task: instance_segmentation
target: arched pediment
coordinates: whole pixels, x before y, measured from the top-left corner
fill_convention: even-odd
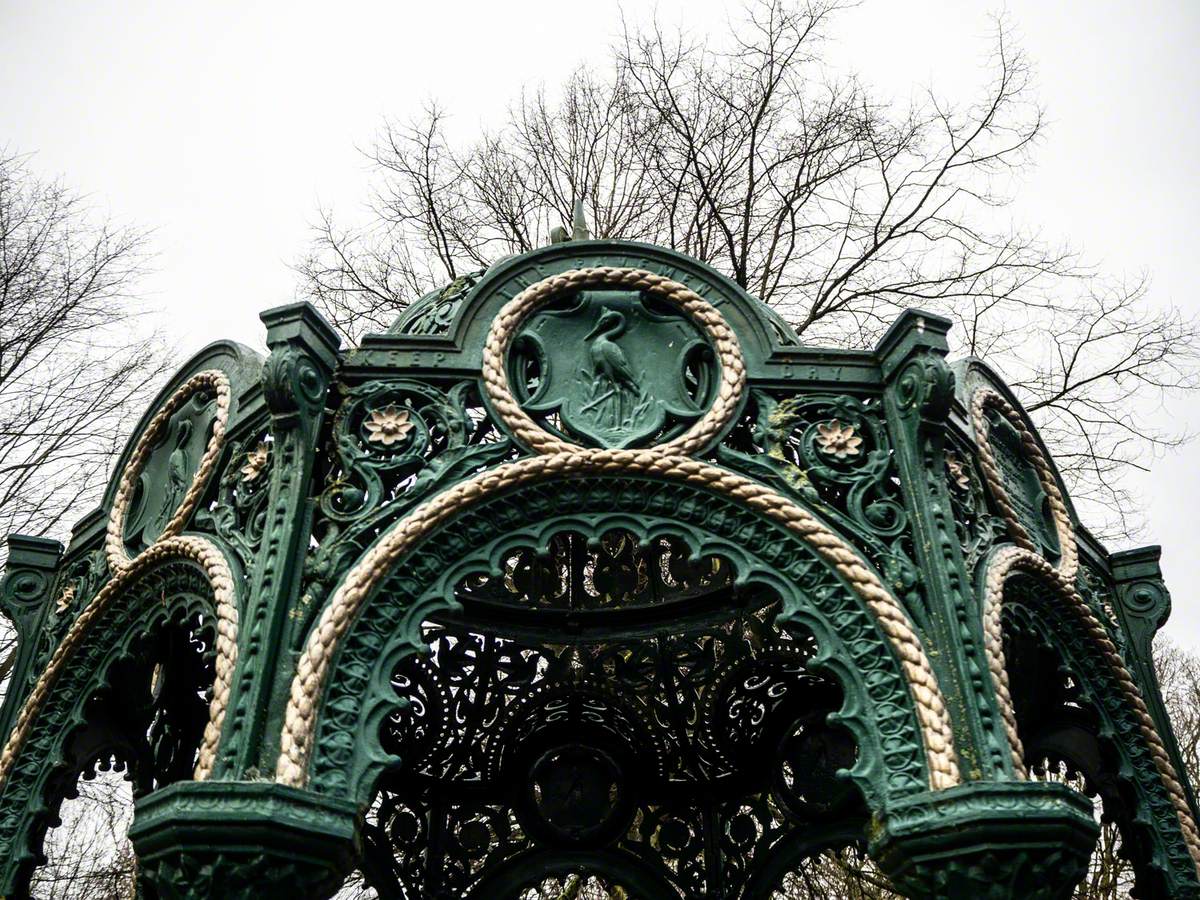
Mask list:
[[[1060,494],[1073,528],[1077,530],[1081,527],[1065,483],[1052,454],[1042,439],[1035,424],[1011,388],[996,371],[981,359],[970,357],[954,362],[956,400],[967,415],[969,427],[975,432],[976,442],[981,439],[972,417],[973,404],[981,391],[991,391],[999,396],[1007,408],[1013,411],[1023,424],[1028,437],[1038,448],[1047,471]],[[1029,465],[1027,453],[1019,445],[1025,434],[1017,434],[1015,442],[1009,434],[995,436],[993,443],[1001,475],[1011,487],[1010,492],[1026,507],[1038,507],[1036,514],[1041,514],[1040,507],[1046,491],[1037,485],[1037,473]],[[1034,514],[1033,509],[1022,509],[1022,514],[1028,518]],[[1048,533],[1043,536],[1052,540],[1053,536]],[[993,421],[999,421],[1000,417],[992,416]],[[1052,522],[1041,523],[1052,527]]]
[[[159,433],[144,448],[136,476],[126,499],[129,507],[123,529],[128,553],[132,555],[148,547],[161,535],[178,507],[211,445],[213,453],[220,453],[222,440],[212,441],[212,433],[218,414],[215,390],[181,390],[203,372],[221,372],[229,399],[220,413],[223,433],[243,412],[243,407],[259,387],[263,359],[253,350],[231,341],[218,341],[204,348],[181,366],[155,398],[132,432],[113,470],[102,502],[105,513],[111,510],[136,451],[152,426]],[[171,408],[168,418],[162,414],[178,396],[183,401]]]
[[[773,311],[717,271],[688,256],[657,246],[630,241],[596,240],[555,243],[518,256],[503,259],[485,270],[445,315],[444,333],[393,333],[367,336],[362,343],[363,351],[426,346],[438,354],[427,362],[442,367],[478,370],[481,364],[481,349],[487,332],[500,309],[523,289],[551,275],[574,269],[611,266],[644,269],[688,285],[722,312],[739,338],[752,376],[778,349],[800,343],[788,325]]]

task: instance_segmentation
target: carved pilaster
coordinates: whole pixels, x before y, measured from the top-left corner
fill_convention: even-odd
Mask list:
[[[284,897],[304,900],[331,896],[352,866],[356,812],[353,804],[269,783],[181,782],[152,794],[138,802],[130,836],[138,856],[139,879],[143,896],[160,900],[188,900],[192,898],[253,898]]]
[[[994,783],[977,782],[938,792],[925,793],[899,802],[873,824],[869,852],[905,895],[926,900],[971,898],[975,900],[1051,900],[1068,897],[1083,876],[1098,833],[1090,800],[1062,784],[1034,782]]]
[[[1162,578],[1160,566],[1161,547],[1149,546],[1110,554],[1111,569],[1116,585],[1116,613],[1126,634],[1126,663],[1135,679],[1159,734],[1163,740],[1175,770],[1181,777],[1193,817],[1199,819],[1193,784],[1189,784],[1169,716],[1164,705],[1153,657],[1153,639],[1168,619],[1171,611],[1171,596]]]
[[[298,596],[302,570],[311,530],[311,487],[316,451],[325,411],[327,387],[337,363],[338,337],[310,304],[294,304],[268,310],[260,316],[267,327],[267,342],[271,352],[263,368],[263,388],[271,419],[271,438],[263,464],[271,473],[263,536],[254,570],[254,580],[242,619],[243,630],[233,716],[224,740],[225,756],[217,768],[217,778],[271,770],[277,750],[277,728],[270,728],[273,699],[284,689],[292,666],[279,660],[288,615]]]
[[[11,727],[11,721],[23,698],[23,691],[18,688],[25,683],[36,643],[33,639],[51,603],[54,575],[63,551],[62,543],[44,538],[14,534],[8,537],[8,557],[0,587],[0,610],[11,622],[16,632],[16,647],[0,653],[0,682],[10,675],[12,688],[8,693],[4,707],[0,711],[0,736],[7,735]]]
[[[897,463],[905,487],[904,498],[911,525],[926,607],[922,620],[929,622],[924,640],[951,712],[963,778],[975,779],[1012,774],[1011,756],[1000,725],[979,637],[979,616],[955,528],[947,479],[945,448],[946,425],[954,394],[954,374],[946,364],[948,319],[909,309],[888,330],[876,351],[885,381],[884,401]]]

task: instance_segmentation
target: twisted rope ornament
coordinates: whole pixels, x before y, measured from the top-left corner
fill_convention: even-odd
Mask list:
[[[689,455],[712,442],[735,414],[745,383],[745,365],[736,336],[717,309],[685,285],[654,273],[632,268],[596,267],[569,271],[548,277],[526,289],[502,308],[493,322],[484,344],[482,370],[486,393],[497,414],[523,445],[540,454],[578,451],[579,446],[548,432],[532,420],[511,392],[505,364],[507,350],[519,327],[532,312],[560,293],[596,287],[619,288],[646,292],[678,308],[703,329],[712,341],[716,355],[721,364],[721,375],[713,406],[684,433],[653,448],[661,455]]]
[[[699,485],[734,498],[799,535],[846,580],[872,611],[898,656],[913,697],[922,733],[932,789],[944,789],[960,782],[948,712],[926,654],[902,607],[851,547],[804,508],[758,482],[686,456],[715,439],[735,413],[745,384],[744,365],[736,337],[719,312],[687,287],[655,274],[634,269],[598,268],[561,273],[530,286],[503,307],[492,324],[484,346],[483,373],[487,394],[498,416],[524,444],[540,455],[512,462],[478,474],[432,498],[392,525],[348,572],[323,609],[299,659],[284,719],[275,781],[297,787],[304,787],[315,733],[316,713],[338,644],[371,592],[410,548],[461,509],[490,494],[539,480],[578,474],[648,474]],[[655,447],[636,450],[582,448],[544,430],[522,410],[510,391],[503,359],[517,328],[533,311],[560,292],[593,286],[620,287],[647,291],[677,306],[702,326],[713,341],[721,367],[721,380],[713,407],[682,435]]]
[[[229,699],[237,654],[238,615],[232,573],[222,552],[205,537],[179,535],[203,493],[219,459],[223,445],[232,394],[227,375],[216,369],[199,372],[184,383],[152,418],[123,471],[108,522],[104,552],[113,576],[95,595],[71,625],[26,700],[0,754],[0,788],[4,784],[31,729],[35,717],[70,658],[83,641],[92,624],[120,593],[153,565],[177,558],[190,559],[201,566],[212,588],[217,620],[215,673],[208,720],[199,750],[193,778],[200,781],[210,776]],[[196,393],[207,390],[215,393],[217,406],[212,433],[188,490],[164,530],[147,549],[131,560],[124,542],[124,527],[135,484],[153,448],[162,435],[171,416]]]
[[[227,376],[220,370],[213,369],[200,372],[190,378],[172,395],[155,415],[139,439],[121,477],[108,520],[105,550],[110,569],[115,575],[131,562],[124,540],[124,531],[129,508],[138,479],[156,444],[160,441],[172,415],[195,394],[207,390],[215,393],[216,411],[209,440],[187,491],[157,540],[177,536],[196,507],[218,462],[224,441],[231,400],[231,388]]]
[[[1120,655],[1103,626],[1077,590],[1078,550],[1072,523],[1055,477],[1038,443],[1017,410],[994,389],[983,387],[973,392],[970,411],[979,460],[987,486],[1002,514],[1015,547],[1004,548],[991,560],[986,574],[983,619],[985,653],[1013,758],[1014,768],[1020,778],[1027,778],[1023,746],[1018,733],[1003,649],[1002,618],[1003,590],[1008,577],[1016,571],[1043,577],[1076,615],[1087,634],[1106,659],[1138,721],[1139,729],[1149,746],[1155,765],[1174,807],[1190,854],[1200,873],[1200,837],[1178,777],[1142,697]],[[985,413],[992,409],[1000,413],[1020,436],[1023,452],[1035,470],[1050,507],[1060,545],[1060,559],[1056,567],[1039,555],[1037,546],[1018,519],[989,441],[990,424]]]
[[[1104,656],[1137,720],[1139,729],[1150,750],[1154,763],[1174,808],[1190,855],[1200,874],[1200,836],[1178,776],[1137,686],[1102,623],[1078,592],[1073,580],[1068,580],[1041,556],[1019,547],[1009,547],[998,552],[989,565],[985,586],[983,618],[986,654],[1008,736],[1012,747],[1015,767],[1021,777],[1028,777],[1023,762],[1023,748],[1016,730],[1016,721],[1010,694],[1004,653],[1001,615],[1005,583],[1012,573],[1021,572],[1038,577],[1051,586],[1077,617],[1086,634]]]
[[[32,727],[34,718],[48,696],[70,657],[84,641],[92,624],[127,587],[152,566],[173,559],[190,559],[200,565],[213,588],[217,619],[215,676],[209,714],[194,773],[195,780],[207,778],[211,771],[228,702],[237,655],[237,616],[232,575],[223,554],[209,540],[194,536],[178,536],[160,540],[135,558],[112,578],[92,599],[75,620],[54,653],[31,693],[26,699],[0,756],[0,788],[6,781],[17,756]]]
[[[1006,488],[989,439],[991,424],[985,415],[991,408],[1000,413],[1019,435],[1024,455],[1034,468],[1050,508],[1060,546],[1058,571],[1067,582],[1073,582],[1078,570],[1078,553],[1074,529],[1063,497],[1053,472],[1036,439],[1017,410],[993,389],[984,387],[976,390],[972,395],[970,411],[977,453],[985,481],[1007,526],[1011,540],[1019,547],[1035,554],[1040,550],[1019,519]]]

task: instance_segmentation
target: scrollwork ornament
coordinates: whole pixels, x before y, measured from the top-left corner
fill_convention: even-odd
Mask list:
[[[823,397],[819,396],[789,396],[775,402],[763,397],[763,445],[769,459],[788,464],[789,481],[805,483],[821,503],[849,517],[857,533],[865,532],[888,544],[905,534],[908,520],[903,501],[890,477],[894,474],[888,438],[877,409],[852,396]]]
[[[273,415],[286,418],[297,415],[311,416],[320,411],[325,401],[325,377],[308,353],[295,346],[289,345],[275,348],[264,363],[262,373],[262,381],[265,397]]]
[[[1112,639],[1124,657],[1126,650],[1127,636],[1120,622],[1115,608],[1116,598],[1115,589],[1109,582],[1105,575],[1095,563],[1082,559],[1076,583],[1076,591],[1092,609],[1096,616],[1107,628]],[[1166,593],[1158,585],[1146,584],[1142,585],[1153,594],[1153,598],[1147,597],[1147,604],[1139,607],[1139,611],[1158,621],[1154,613],[1162,611],[1162,602]],[[1125,603],[1129,604],[1128,594]]]
[[[3,587],[6,601],[18,604],[35,602],[41,599],[45,594],[49,585],[49,579],[45,573],[32,570],[22,570],[6,577]]]
[[[896,399],[901,410],[914,412],[927,421],[939,423],[946,421],[954,397],[955,375],[941,356],[930,354],[921,354],[907,363],[896,380]]]
[[[985,489],[970,452],[960,438],[949,435],[951,442],[946,454],[947,465],[946,474],[950,488],[949,492],[950,508],[967,575],[973,577],[979,566],[994,546],[1006,538],[1007,526],[1003,519],[993,514],[988,506]]]
[[[333,418],[331,429],[338,463],[320,499],[322,514],[333,522],[349,523],[363,517],[397,494],[414,490],[413,478],[436,462],[439,466],[447,464],[468,445],[468,422],[460,397],[448,395],[422,382],[403,379],[365,382],[349,390]]]
[[[54,604],[37,636],[38,644],[33,657],[33,664],[30,668],[30,678],[45,666],[63,634],[82,607],[108,578],[109,570],[106,556],[102,548],[84,554],[73,560],[58,575],[53,590]]]
[[[231,444],[228,464],[220,479],[216,494],[216,502],[206,509],[199,510],[196,515],[197,526],[216,534],[233,550],[247,571],[252,567],[262,540],[266,524],[270,473],[278,461],[274,438],[266,430]]]
[[[424,296],[407,308],[390,331],[397,334],[443,334],[447,332],[471,289],[480,281],[486,270],[480,269],[460,276],[445,287]]]
[[[778,397],[754,390],[750,407],[755,410],[752,429],[754,453],[736,450],[723,443],[718,449],[718,460],[799,497],[840,527],[882,571],[890,588],[918,618],[925,613],[918,570],[915,564],[907,513],[889,439],[878,401],[845,395],[825,396],[817,394]],[[822,448],[822,426],[828,430],[831,422],[838,422],[840,431],[852,430],[856,452],[833,457]]]

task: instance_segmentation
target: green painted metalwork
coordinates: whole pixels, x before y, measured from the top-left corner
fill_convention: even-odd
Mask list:
[[[1067,897],[1096,838],[1091,799],[1072,787],[1023,777],[1064,765],[1120,825],[1144,896],[1197,896],[1200,886],[1179,807],[1196,809],[1185,778],[1176,800],[1114,666],[1056,585],[1020,572],[1003,584],[1003,650],[1023,760],[1014,760],[983,621],[988,569],[1014,542],[1013,517],[1052,572],[1068,558],[1050,503],[1058,477],[1035,466],[1036,432],[1001,379],[978,360],[946,363],[946,320],[915,311],[902,315],[874,352],[806,348],[778,316],[703,264],[663,248],[575,236],[462,277],[416,302],[389,331],[345,350],[311,307],[294,305],[264,312],[269,357],[223,342],[186,363],[137,426],[99,511],[83,516],[68,545],[13,535],[0,600],[20,639],[0,728],[10,741],[0,764],[0,894],[21,896],[49,820],[78,775],[110,755],[126,764],[139,802],[132,832],[147,897],[328,896],[355,865],[384,897],[506,897],[563,873],[594,873],[640,897],[770,897],[788,873],[825,848],[860,846],[912,897]],[[498,476],[530,457],[495,410],[480,377],[488,330],[506,303],[547,276],[597,265],[643,269],[682,283],[713,305],[737,336],[747,376],[734,416],[693,461],[713,477],[697,480],[615,463],[508,483]],[[678,310],[636,291],[591,289],[562,296],[520,324],[504,363],[516,399],[539,426],[580,446],[648,454],[698,421],[714,400],[723,363],[705,333]],[[1074,594],[1113,644],[1177,773],[1183,769],[1153,673],[1149,644],[1170,611],[1154,548],[1111,555],[1082,529],[1064,500],[1080,559]],[[163,405],[196,373],[218,371],[229,384],[230,410],[221,423],[214,394],[199,393],[168,417],[138,474],[120,538],[132,558],[156,546],[215,436],[221,452],[182,534],[203,539],[225,568],[166,555],[118,577],[104,553],[105,526],[134,446]],[[323,614],[386,533],[466,484],[479,486],[394,559],[381,562],[361,606],[336,634]],[[298,701],[314,714],[301,788],[274,782],[283,739]],[[928,704],[948,720],[958,776],[938,789]],[[296,697],[306,646],[329,638],[329,671],[316,691]],[[972,398],[986,388],[1008,403],[1029,436],[991,406],[986,446],[972,427]],[[916,636],[905,645],[860,584],[879,583]],[[220,734],[211,774],[191,770],[206,727]],[[771,509],[801,509],[824,538],[799,533]],[[916,654],[928,661],[937,696],[908,682]],[[990,449],[1005,504],[979,460]],[[236,654],[217,652],[219,630],[235,640]],[[221,595],[236,608],[218,619]]]
[[[580,293],[570,305],[537,312],[516,337],[510,365],[526,410],[543,415],[556,414],[566,432],[597,446],[637,446],[670,425],[690,425],[709,404],[715,365],[712,353],[696,326],[676,311],[651,309],[638,296],[590,291]]]

